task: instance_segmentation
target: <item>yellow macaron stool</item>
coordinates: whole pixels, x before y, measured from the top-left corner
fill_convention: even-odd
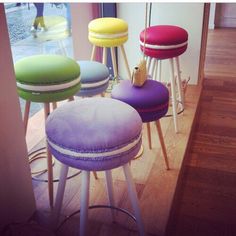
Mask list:
[[[114,74],[114,77],[117,77],[118,75],[117,65],[115,53],[115,47],[120,47],[121,49],[122,54],[124,58],[125,65],[128,73],[129,78],[131,79],[131,75],[125,51],[123,44],[128,40],[128,25],[124,20],[117,18],[107,17],[103,17],[105,18],[98,18],[91,21],[88,26],[88,33],[89,31],[88,37],[89,41],[93,44],[93,48],[91,58],[91,60],[95,60],[96,54],[96,48],[98,47],[102,47],[103,49],[103,64],[107,64],[107,48],[110,48],[111,52],[112,62]]]

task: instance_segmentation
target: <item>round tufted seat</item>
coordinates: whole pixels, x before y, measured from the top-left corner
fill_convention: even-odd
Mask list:
[[[68,103],[58,108],[48,117],[46,125],[47,140],[51,151],[54,156],[63,163],[76,168],[84,170],[97,171],[116,168],[128,162],[138,153],[141,143],[141,136],[142,122],[137,112],[131,107],[126,104],[119,101],[107,98],[87,98],[82,100]]]
[[[166,114],[168,110],[169,100],[169,94],[167,88],[162,84],[156,81],[148,79],[142,87],[136,87],[132,85],[131,81],[127,80],[122,80],[119,84],[115,86],[111,93],[111,97],[122,101],[130,105],[136,109],[141,117],[143,122],[149,122],[158,120]]]
[[[108,68],[104,64],[94,61],[78,61],[79,67],[80,65],[81,77],[81,87],[80,92],[76,94],[77,96],[88,97],[96,95],[105,92],[109,84],[109,72]]]
[[[88,26],[89,33],[88,37],[90,42],[95,45],[97,46],[104,47],[114,47],[119,46],[125,43],[128,39],[128,25],[124,20],[117,18],[107,17],[103,17],[105,18],[98,18],[91,21]]]
[[[133,86],[132,82],[128,80],[124,80],[114,87],[111,93],[111,97],[119,100],[124,102],[128,104],[137,110],[139,114],[142,119],[142,122],[147,122],[148,134],[149,148],[152,149],[151,141],[151,137],[150,126],[149,122],[155,121],[157,128],[164,156],[167,170],[169,167],[166,150],[163,137],[159,120],[161,118],[166,114],[168,110],[169,100],[169,93],[167,88],[161,83],[150,79],[152,77],[148,77],[148,78],[142,87]]]
[[[144,40],[145,30],[142,31],[140,35],[140,40],[141,50],[144,51],[144,54],[151,57],[160,59],[164,59],[176,57],[182,54],[186,51],[188,42],[188,35],[187,31],[180,27],[171,25],[158,25],[156,26],[152,26],[146,29],[146,35],[145,50],[144,47]]]
[[[80,236],[86,235],[86,228],[88,214],[90,171],[105,171],[106,176],[107,188],[111,209],[115,204],[113,192],[111,169],[122,166],[125,174],[129,194],[139,229],[140,235],[145,235],[136,192],[132,179],[128,163],[139,151],[141,143],[142,120],[135,109],[123,102],[109,98],[87,98],[64,104],[54,111],[48,118],[46,124],[46,134],[49,147],[52,153],[62,164],[60,178],[55,207],[53,212],[54,224],[54,228],[57,225],[61,209],[68,170],[69,167],[77,168],[82,170],[82,176],[80,204]],[[112,217],[114,217],[114,212],[111,210]]]
[[[37,55],[24,58],[20,60],[15,63],[15,71],[17,83],[17,88],[19,96],[26,100],[34,102],[54,102],[66,99],[72,96],[79,91],[80,87],[80,69],[77,63],[72,59],[64,56],[56,55]]]

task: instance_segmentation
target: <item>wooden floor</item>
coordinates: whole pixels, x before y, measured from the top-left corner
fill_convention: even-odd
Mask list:
[[[236,39],[236,30],[219,29],[214,31],[209,31],[209,39],[207,49],[205,73],[206,78],[203,82],[203,89],[200,101],[199,109],[199,113],[193,133],[189,151],[185,158],[182,173],[182,177],[178,185],[167,229],[166,235],[171,236],[183,236],[188,235],[195,236],[231,236],[236,235],[236,148]]]

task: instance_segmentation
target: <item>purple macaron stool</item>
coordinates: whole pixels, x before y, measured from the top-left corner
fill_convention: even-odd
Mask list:
[[[141,118],[143,123],[147,123],[148,136],[149,146],[150,150],[152,148],[151,141],[150,122],[155,121],[165,161],[166,167],[169,170],[169,165],[164,141],[160,123],[159,119],[166,115],[168,110],[169,100],[169,94],[168,90],[162,83],[152,80],[148,76],[148,78],[142,87],[138,87],[134,86],[130,80],[124,80],[114,87],[111,93],[111,98],[117,99],[126,103],[130,105],[137,110]]]
[[[54,157],[62,163],[60,178],[55,206],[53,214],[54,218],[54,226],[57,225],[61,209],[68,170],[69,166],[82,170],[82,174],[80,223],[80,235],[83,236],[86,232],[86,225],[88,214],[90,171],[105,171],[107,184],[107,190],[111,209],[115,206],[113,194],[112,177],[111,170],[122,166],[125,174],[129,194],[140,235],[145,235],[136,192],[129,167],[129,161],[134,158],[140,148],[142,140],[142,121],[137,111],[127,104],[120,101],[109,98],[87,98],[64,104],[51,113],[46,122],[46,132],[49,148]],[[114,218],[114,210],[111,211]]]

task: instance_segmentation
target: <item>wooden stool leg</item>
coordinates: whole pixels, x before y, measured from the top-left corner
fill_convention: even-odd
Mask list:
[[[105,47],[103,47],[103,54],[102,58],[102,62],[105,66],[107,63],[107,48]]]
[[[167,154],[165,145],[163,136],[161,128],[160,122],[158,119],[156,122],[156,126],[159,137],[160,142],[164,158],[166,166],[166,169],[169,170],[169,164]]]
[[[93,45],[92,52],[90,60],[93,61],[95,60],[96,52],[96,47],[97,46]]]
[[[58,224],[61,211],[61,210],[63,199],[66,184],[66,180],[68,172],[69,167],[68,166],[61,163],[61,167],[59,181],[56,198],[55,204],[55,208],[53,210],[53,221],[52,226],[54,230],[56,228]]]
[[[147,131],[148,139],[149,149],[152,149],[151,134],[150,124],[148,121],[147,123]]]
[[[107,190],[110,206],[115,206],[114,195],[113,185],[112,180],[112,174],[111,170],[106,170],[108,171],[105,171],[106,178],[106,182]],[[113,209],[111,209],[111,213],[113,222],[115,222],[115,213]]]
[[[90,172],[88,171],[82,171],[81,175],[82,175],[81,195],[80,204],[80,227],[79,232],[80,230],[80,236],[85,236],[86,234],[87,224],[88,216],[89,198],[89,194],[90,176]]]
[[[23,121],[25,130],[25,134],[26,136],[28,124],[29,114],[31,102],[30,101],[26,101],[25,105],[24,116]]]
[[[93,171],[94,178],[97,180],[98,179],[97,172],[95,171]]]
[[[181,75],[179,61],[179,57],[177,57],[175,58],[177,73],[177,85],[179,97],[179,101],[181,102],[181,108],[184,109],[184,105],[186,104],[184,104],[185,100],[184,102],[184,97],[182,85]]]
[[[117,79],[118,74],[117,67],[116,57],[115,52],[115,48],[113,47],[111,47],[111,51],[112,63],[113,67],[114,77]]]
[[[130,68],[129,67],[127,58],[124,47],[122,44],[121,47],[120,45],[121,50],[124,60],[127,72],[130,80],[131,80],[131,75]]]
[[[70,96],[72,97],[69,97],[68,101],[74,101],[74,99],[75,101],[74,96]]]
[[[177,108],[176,95],[175,82],[174,69],[173,58],[171,58],[170,60],[169,58],[170,64],[171,69],[170,67],[171,79],[171,89],[172,105],[173,113],[174,125],[175,130],[176,134],[178,131],[177,114]]]
[[[53,170],[52,159],[52,155],[49,150],[48,146],[46,143],[47,155],[47,161],[48,177],[48,184],[49,200],[50,206],[52,209],[53,205]],[[45,120],[45,122],[47,118],[50,113],[50,107],[49,103],[45,103],[44,106]]]
[[[57,102],[52,102],[52,107],[54,111],[57,107]]]
[[[129,195],[136,220],[139,231],[139,235],[142,236],[146,235],[145,234],[144,227],[141,215],[141,212],[139,206],[138,199],[135,186],[133,180],[132,181],[132,176],[130,171],[129,164],[125,164],[123,167],[124,172],[128,189],[128,193]]]

